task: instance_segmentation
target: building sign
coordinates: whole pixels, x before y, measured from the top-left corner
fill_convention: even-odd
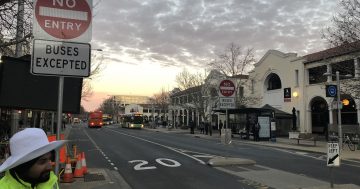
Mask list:
[[[326,97],[336,97],[337,95],[337,85],[326,85]]]
[[[284,88],[284,102],[291,102],[291,88]]]
[[[220,109],[234,109],[235,107],[235,98],[231,97],[220,97],[220,103],[219,101],[220,107]]]
[[[87,77],[90,75],[90,50],[91,52],[90,44],[84,43],[79,43],[63,42],[43,40],[34,40],[33,45],[33,52],[31,68],[31,74],[51,75],[62,76]]]
[[[35,39],[59,40],[62,41],[87,42],[91,42],[92,33],[91,31],[92,29],[91,25],[92,21],[92,0],[34,0],[34,15],[33,34]]]

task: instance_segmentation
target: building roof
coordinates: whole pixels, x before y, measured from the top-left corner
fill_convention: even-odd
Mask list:
[[[182,91],[177,92],[171,95],[171,97],[176,97],[181,96],[187,94],[189,94],[197,92],[201,92],[201,89],[203,85],[199,85],[199,86],[192,87]]]
[[[310,54],[303,56],[304,59],[305,57],[305,64],[322,60],[335,57],[352,53],[360,50],[360,41],[356,41],[358,42],[348,43],[335,47],[331,48],[318,52]]]
[[[231,76],[229,78],[243,79],[248,79],[249,77],[249,75],[246,75],[241,74],[237,75]]]

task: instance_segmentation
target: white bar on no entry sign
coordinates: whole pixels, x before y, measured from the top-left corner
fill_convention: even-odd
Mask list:
[[[223,90],[234,90],[234,87],[230,87],[220,86],[220,89]]]
[[[68,10],[53,8],[40,6],[39,9],[39,15],[43,16],[47,16],[52,17],[70,19],[87,21],[88,20],[87,13],[88,12],[78,11]]]

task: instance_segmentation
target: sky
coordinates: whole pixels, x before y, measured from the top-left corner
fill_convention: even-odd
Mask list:
[[[327,47],[326,41],[321,38],[321,33],[324,28],[331,25],[331,19],[339,9],[338,0],[93,0],[92,40],[91,44],[93,49],[102,49],[102,51],[92,51],[97,57],[101,57],[103,68],[99,76],[91,80],[94,92],[91,98],[82,101],[82,105],[89,111],[96,109],[104,99],[112,95],[143,95],[150,96],[161,91],[161,89],[170,90],[176,87],[175,76],[185,68],[194,73],[199,72],[207,68],[207,64],[226,48],[231,42],[240,45],[243,49],[250,48],[254,49],[256,59],[259,60],[268,50],[273,49],[285,52],[295,52],[300,56],[323,50]]]

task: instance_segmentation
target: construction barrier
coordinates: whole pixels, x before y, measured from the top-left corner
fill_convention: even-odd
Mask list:
[[[65,163],[66,159],[66,146],[64,146],[60,148],[60,153],[59,162],[61,163]],[[56,135],[48,135],[48,138],[49,142],[56,141]],[[64,134],[60,134],[60,139],[63,140],[64,140]]]

